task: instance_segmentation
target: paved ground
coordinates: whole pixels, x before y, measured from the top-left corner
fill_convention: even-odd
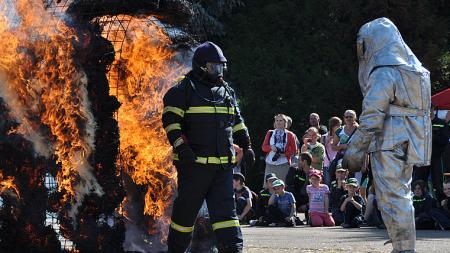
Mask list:
[[[261,253],[284,252],[294,253],[299,252],[311,253],[316,252],[320,253],[325,252],[339,253],[343,252],[360,253],[364,252],[379,253],[390,252],[392,248],[391,244],[384,246],[384,242],[388,240],[386,230],[382,230],[375,228],[345,229],[340,227],[322,228],[315,228],[303,226],[291,228],[248,227],[250,226],[242,226],[246,249],[246,253]],[[423,231],[417,231],[417,252],[422,253],[434,252],[445,253],[450,252],[450,231]]]

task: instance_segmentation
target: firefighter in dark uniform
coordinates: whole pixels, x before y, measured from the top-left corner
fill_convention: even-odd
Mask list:
[[[435,192],[436,197],[439,202],[443,200],[445,197],[443,190],[443,181],[444,173],[443,154],[446,147],[448,143],[450,137],[449,126],[444,120],[437,117],[435,113],[435,109],[432,105],[431,115],[432,125],[432,149],[431,164],[427,166],[419,167],[415,167],[415,173],[416,179],[420,179],[428,183],[428,178],[430,174]]]
[[[218,250],[222,253],[243,252],[243,242],[241,230],[235,208],[232,177],[233,177],[232,167],[235,160],[235,154],[232,144],[236,142],[244,151],[244,158],[249,162],[254,162],[255,156],[252,150],[248,131],[241,116],[234,92],[223,79],[223,73],[227,61],[219,47],[211,42],[205,42],[195,50],[192,62],[192,69],[179,83],[168,90],[164,97],[164,109],[162,121],[170,143],[173,147],[174,155],[173,160],[178,172],[178,194],[174,203],[168,239],[168,249],[170,253],[181,253],[185,251],[190,242],[195,220],[202,203],[206,199],[212,225],[216,237]]]

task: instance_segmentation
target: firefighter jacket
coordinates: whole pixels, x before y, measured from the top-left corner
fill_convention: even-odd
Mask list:
[[[170,88],[163,98],[164,106],[162,121],[170,143],[174,149],[174,161],[178,161],[176,149],[181,145],[186,144],[194,151],[196,158],[195,162],[201,164],[219,164],[229,167],[235,162],[235,154],[232,144],[235,143],[245,150],[250,148],[250,140],[247,128],[240,114],[240,112],[233,89],[224,82],[220,85],[207,83],[202,81],[191,71],[179,82],[174,86]]]
[[[437,117],[433,117],[435,118],[432,121],[432,155],[435,156],[441,156],[441,155],[444,151],[449,141],[450,135],[449,128],[450,128],[448,124],[444,120]]]

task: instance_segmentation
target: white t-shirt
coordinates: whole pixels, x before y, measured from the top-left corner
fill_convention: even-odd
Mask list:
[[[280,151],[281,150],[283,154],[280,154],[279,158],[275,161],[272,161],[273,157],[277,153],[273,151],[270,151],[266,158],[266,163],[273,165],[280,165],[288,163],[288,160],[284,154],[285,149],[287,142],[287,132],[283,129],[275,129],[273,131],[269,141],[269,145],[277,147]]]

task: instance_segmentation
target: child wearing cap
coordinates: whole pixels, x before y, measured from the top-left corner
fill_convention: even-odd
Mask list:
[[[295,199],[292,193],[285,191],[285,186],[284,182],[280,179],[273,181],[273,186],[276,193],[272,195],[269,200],[269,212],[270,220],[272,223],[268,226],[273,226],[282,225],[290,227],[295,226],[295,218],[294,216],[296,207],[295,203],[296,203]]]
[[[362,197],[358,195],[358,182],[356,178],[348,178],[345,185],[347,192],[347,194],[342,197],[342,203],[340,209],[344,214],[344,222],[341,227],[348,228],[359,228],[363,221],[363,209],[365,204]]]
[[[335,224],[334,220],[330,213],[328,212],[329,208],[329,189],[327,185],[320,183],[322,178],[321,172],[317,170],[311,170],[309,175],[309,179],[311,184],[306,187],[309,198],[309,210],[310,226],[334,226]]]
[[[250,225],[261,226],[267,226],[270,222],[269,223],[268,204],[269,200],[272,195],[275,194],[273,187],[273,182],[278,179],[275,173],[268,173],[265,177],[265,181],[264,188],[259,192],[256,207],[256,212],[258,219],[259,220],[249,221]]]
[[[340,210],[341,204],[341,199],[346,193],[345,185],[348,175],[348,171],[342,167],[342,164],[338,162],[336,167],[335,175],[337,179],[331,182],[330,197],[330,206],[332,215],[336,225],[341,225],[344,221],[344,213]]]
[[[252,194],[250,190],[246,185],[245,187],[245,177],[240,173],[238,172],[233,174],[233,186],[236,204],[236,210],[238,217],[240,221],[247,221],[247,216],[249,213],[252,207]]]

